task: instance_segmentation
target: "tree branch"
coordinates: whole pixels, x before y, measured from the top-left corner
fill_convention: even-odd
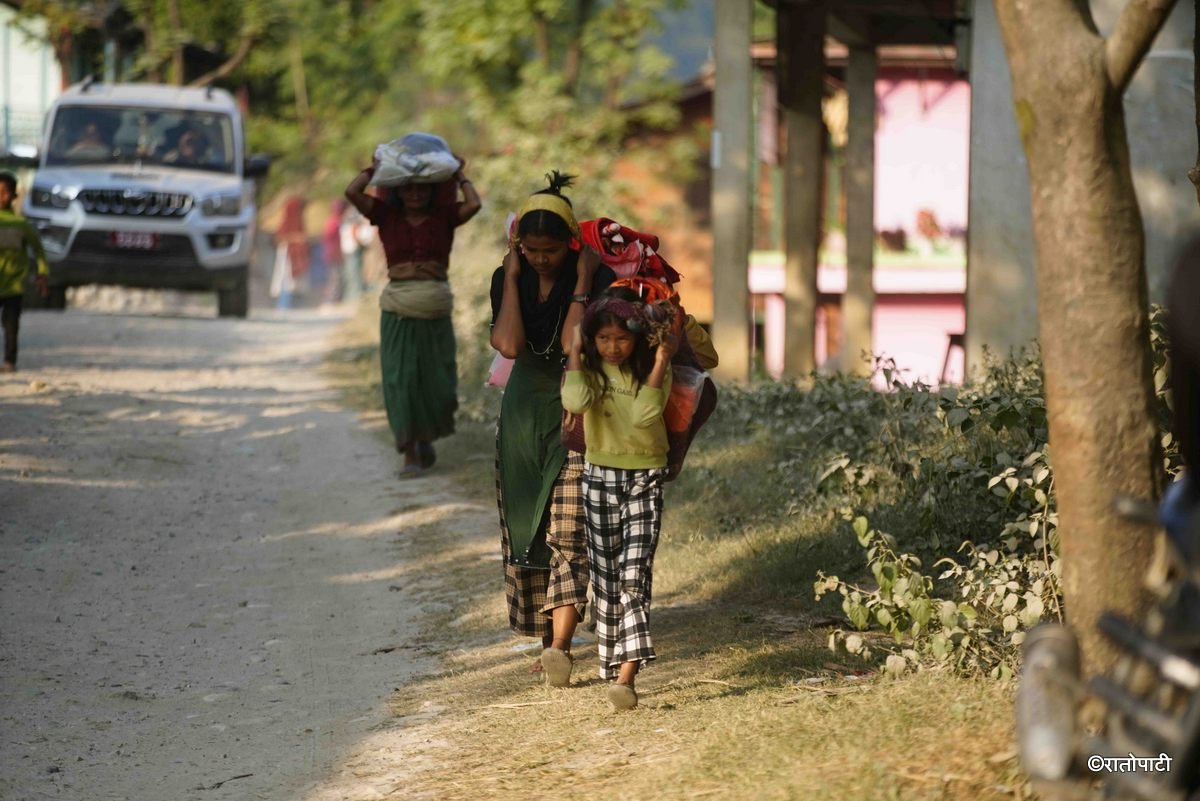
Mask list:
[[[248,56],[253,45],[261,38],[259,33],[244,33],[236,50],[224,63],[214,70],[192,81],[189,85],[195,87],[203,87],[226,76],[239,66]]]
[[[172,83],[178,86],[182,86],[186,80],[185,69],[183,35],[179,0],[167,0],[167,12],[171,53],[171,63]]]
[[[546,69],[548,70],[550,66],[550,37],[548,20],[545,15],[539,12],[534,12],[535,36],[535,48],[538,54],[538,58]]]
[[[582,65],[582,41],[585,28],[592,12],[593,0],[579,0],[576,10],[576,16],[573,24],[571,37],[564,60],[563,76],[567,94],[574,95],[578,82]]]
[[[1129,0],[1122,11],[1114,29],[1105,46],[1105,55],[1109,79],[1114,88],[1123,93],[1156,36],[1163,26],[1175,4],[1175,0]]]

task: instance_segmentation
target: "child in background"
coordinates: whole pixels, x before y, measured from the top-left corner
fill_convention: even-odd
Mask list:
[[[48,296],[48,267],[40,239],[32,225],[13,210],[17,184],[15,176],[7,172],[0,172],[0,318],[4,333],[4,354],[0,372],[9,373],[16,371],[19,327],[29,263],[29,249],[33,250],[37,263],[36,285],[41,297]]]
[[[652,564],[660,530],[668,448],[667,432],[663,415],[671,383],[670,361],[678,343],[669,335],[669,314],[663,307],[639,302],[635,293],[623,288],[607,289],[585,313],[581,325],[574,330],[562,392],[562,406],[569,412],[583,415],[586,446],[584,474],[582,478],[601,677],[612,682],[606,693],[615,710],[633,709],[638,704],[634,681],[641,665],[656,658],[650,634],[648,615],[651,593]]]

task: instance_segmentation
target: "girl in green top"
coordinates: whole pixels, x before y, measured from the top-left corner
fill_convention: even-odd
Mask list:
[[[670,360],[678,344],[669,333],[669,313],[662,307],[641,303],[629,289],[615,288],[606,291],[585,313],[582,324],[573,333],[562,392],[562,405],[569,412],[583,415],[586,449],[582,483],[601,678],[615,682],[608,687],[608,700],[617,711],[638,705],[634,682],[641,664],[656,659],[649,627],[652,565],[660,530],[668,447],[666,427],[663,416],[671,383]]]

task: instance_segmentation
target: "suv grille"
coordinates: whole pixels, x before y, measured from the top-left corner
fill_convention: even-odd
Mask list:
[[[78,199],[88,213],[150,217],[183,217],[193,208],[193,198],[190,194],[132,190],[111,190],[85,189],[79,193]]]

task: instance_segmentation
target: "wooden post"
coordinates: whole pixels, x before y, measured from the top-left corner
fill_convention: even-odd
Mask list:
[[[786,325],[784,377],[794,379],[806,377],[816,369],[814,338],[818,295],[817,288],[818,249],[820,240],[820,210],[823,165],[822,146],[824,135],[821,106],[824,70],[825,3],[818,0],[798,5],[780,2],[777,17],[777,49],[779,105],[785,129],[783,220],[784,224]]]
[[[875,296],[873,286],[874,224],[874,149],[876,106],[875,86],[877,59],[874,47],[850,47],[846,82],[849,98],[846,186],[847,206],[846,228],[847,252],[847,284],[842,303],[844,334],[840,367],[847,372],[868,376],[872,371],[872,320]]]
[[[711,202],[713,237],[713,282],[714,304],[712,336],[721,361],[715,373],[722,379],[747,382],[750,375],[750,323],[748,277],[752,206],[750,165],[753,118],[752,68],[750,50],[753,0],[724,0],[716,5],[714,124],[712,147],[713,184]]]

